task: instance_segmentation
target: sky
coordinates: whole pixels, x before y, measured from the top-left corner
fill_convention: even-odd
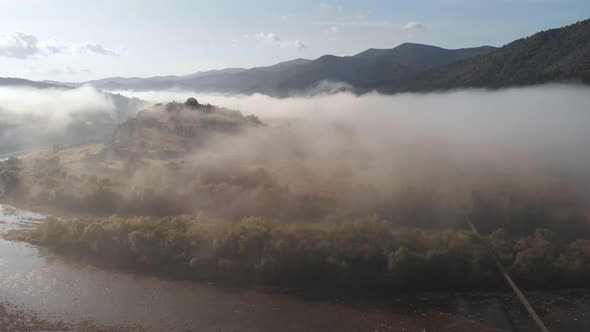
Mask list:
[[[313,59],[326,54],[353,55],[369,48],[392,48],[404,42],[422,43],[448,48],[456,48],[486,45],[499,46],[542,30],[564,26],[590,17],[590,1],[586,0],[370,0],[366,1],[336,0],[315,1],[309,0],[287,1],[253,0],[248,1],[128,0],[0,0],[0,76],[25,78],[37,80],[82,81],[114,76],[143,77],[162,75],[182,75],[205,70],[233,67],[251,67],[268,65],[297,58]]]

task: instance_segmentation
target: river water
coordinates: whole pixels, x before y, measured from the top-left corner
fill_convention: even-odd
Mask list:
[[[28,244],[0,239],[0,302],[31,312],[45,320],[64,322],[92,321],[102,326],[122,326],[130,329],[152,331],[174,330],[185,331],[522,331],[535,330],[535,326],[511,293],[476,293],[462,294],[442,293],[417,295],[395,298],[388,302],[375,305],[334,300],[312,300],[297,296],[258,291],[241,291],[221,289],[209,284],[163,280],[153,277],[135,275],[130,273],[102,270],[86,264],[64,260],[44,250]],[[590,331],[590,292],[586,290],[573,290],[565,292],[528,293],[531,301],[551,329],[557,331]],[[31,226],[43,218],[40,214],[17,210],[0,205],[0,233]]]

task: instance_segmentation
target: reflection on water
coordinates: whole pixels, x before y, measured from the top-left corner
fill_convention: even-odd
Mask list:
[[[139,324],[148,330],[251,331],[344,331],[458,330],[529,330],[535,327],[517,301],[510,293],[494,294],[431,294],[427,296],[395,299],[379,307],[362,307],[324,301],[307,301],[298,297],[268,294],[255,291],[226,291],[205,284],[171,281],[119,272],[105,271],[84,264],[67,262],[49,253],[27,244],[11,242],[0,239],[0,303],[7,302],[35,312],[47,319],[70,321],[92,320],[106,325]],[[561,330],[589,330],[590,320],[587,316],[590,295],[586,290],[577,292],[532,294],[532,302],[544,310],[543,315],[549,326]],[[41,219],[42,215],[15,210],[0,206],[0,233],[26,227]]]

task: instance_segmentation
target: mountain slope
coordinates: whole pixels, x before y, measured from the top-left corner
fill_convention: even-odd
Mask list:
[[[42,89],[48,88],[67,89],[68,87],[60,84],[56,82],[52,83],[53,82],[42,82],[29,80],[25,79],[8,77],[0,77],[0,86],[11,86],[30,87]]]
[[[271,66],[263,67],[256,67],[251,69],[237,68],[229,68],[218,70],[213,70],[198,72],[192,74],[180,76],[160,76],[144,78],[134,77],[127,78],[123,77],[114,77],[78,83],[64,83],[64,85],[71,86],[79,86],[84,84],[88,84],[102,89],[111,90],[156,90],[167,89],[177,87],[188,89],[197,89],[209,91],[219,89],[219,86],[231,86],[235,87],[231,91],[239,90],[242,85],[251,83],[257,80],[266,80],[269,73],[277,73],[297,67],[311,62],[311,60],[303,59],[297,59],[283,62]],[[221,90],[217,92],[222,92],[225,90]],[[240,75],[245,72],[246,74]]]
[[[144,78],[138,77],[110,77],[101,79],[75,83],[75,82],[44,81],[43,83],[54,84],[58,84],[70,87],[78,87],[87,84],[99,88],[109,90],[121,90],[135,88],[149,89],[154,88],[164,89],[171,87],[178,81],[200,77],[204,77],[221,74],[232,74],[247,70],[244,68],[224,68],[226,69],[217,70],[201,71],[186,75],[179,76],[175,75],[157,76]]]
[[[492,51],[494,48],[489,46],[452,50],[426,45],[407,43],[391,49],[371,49],[353,56],[342,56],[325,55],[315,60],[299,59],[283,62],[271,66],[246,69],[233,68],[199,73],[183,76],[166,76],[147,78],[129,78],[117,77],[85,82],[99,88],[111,90],[137,90],[142,91],[175,88],[204,92],[250,93],[265,93],[273,95],[285,95],[310,89],[322,81],[345,82],[361,90],[377,88],[390,85],[409,75],[428,69]],[[69,86],[76,83],[63,83]]]
[[[300,90],[322,81],[333,81],[344,82],[360,89],[372,89],[384,86],[393,82],[397,82],[408,76],[424,70],[470,57],[487,53],[495,49],[489,46],[451,50],[428,45],[405,43],[391,49],[370,49],[354,56],[341,57],[331,56],[323,56],[309,64],[293,75],[282,80],[277,88],[282,91]]]
[[[444,90],[465,87],[476,87],[495,88],[556,82],[569,81],[590,83],[590,20],[585,20],[569,26],[540,32],[529,37],[517,40],[485,55],[478,56],[445,66],[437,68],[416,76],[409,82],[388,87],[387,92]]]
[[[263,67],[257,67],[236,73],[222,73],[222,74],[183,80],[176,82],[176,86],[183,89],[198,91],[220,92],[243,93],[263,93],[274,94],[274,87],[286,76],[290,75],[290,73],[297,72],[311,63],[313,60],[303,59],[298,59],[282,62],[271,66]]]
[[[392,81],[397,81],[408,75],[437,66],[480,54],[484,54],[494,49],[490,46],[455,50],[448,50],[432,46],[406,43],[393,49],[383,50],[372,49],[356,55],[340,57],[331,55],[326,55],[314,60],[298,59],[277,64],[273,66],[255,68],[232,74],[223,74],[178,81],[175,86],[184,89],[198,91],[240,93],[263,93],[282,96],[311,89],[323,81],[345,82],[361,90],[375,88],[386,85]]]
[[[353,56],[342,56],[326,55],[314,60],[298,59],[269,66],[248,69],[232,68],[224,70],[204,72],[183,76],[168,76],[148,78],[113,78],[87,82],[98,87],[113,90],[137,90],[142,91],[174,88],[201,92],[240,93],[244,94],[263,93],[275,96],[286,96],[299,93],[322,92],[323,86],[330,88],[329,84],[321,85],[323,81],[342,82],[343,87],[350,88],[359,93],[374,91],[386,93],[445,90],[464,87],[479,87],[492,88],[569,81],[590,83],[590,19],[566,27],[544,31],[529,37],[517,40],[498,49],[488,46],[452,50],[433,46],[410,43],[403,44],[391,49],[369,49]]]

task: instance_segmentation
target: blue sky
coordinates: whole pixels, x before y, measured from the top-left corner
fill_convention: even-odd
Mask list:
[[[316,58],[324,54],[351,55],[369,48],[390,48],[407,41],[453,48],[487,45],[500,46],[515,39],[549,28],[564,26],[590,17],[590,1],[586,0],[429,0],[397,1],[392,0],[356,1],[349,0],[301,1],[196,1],[108,0],[96,1],[74,0],[0,0],[0,76],[13,76],[34,79],[53,79],[65,81],[76,81],[113,76],[146,76],[190,73],[195,71],[231,67],[250,67],[270,64],[299,57]]]

